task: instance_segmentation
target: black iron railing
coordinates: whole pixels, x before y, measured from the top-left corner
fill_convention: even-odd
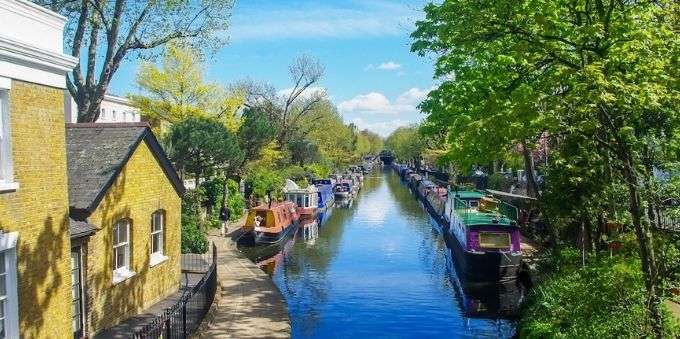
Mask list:
[[[185,292],[176,304],[166,309],[162,314],[158,316],[152,321],[134,333],[133,338],[138,339],[154,339],[161,338],[165,339],[188,338],[197,331],[201,322],[211,307],[214,300],[217,287],[216,246],[213,244],[211,254],[210,263],[205,274],[197,284]]]

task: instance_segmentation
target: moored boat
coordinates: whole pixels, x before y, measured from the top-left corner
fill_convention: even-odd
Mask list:
[[[283,239],[297,227],[299,217],[297,213],[295,203],[288,201],[284,202],[260,205],[251,209],[250,210],[243,228],[244,233],[248,233],[252,234],[255,244],[270,244],[277,243]]]
[[[344,200],[352,198],[353,193],[352,190],[353,189],[351,181],[346,180],[342,179],[335,185],[334,192],[335,198],[338,200]]]
[[[316,187],[318,191],[318,206],[319,210],[329,209],[334,203],[335,198],[334,189],[334,180],[330,179],[320,179],[312,181]]]
[[[288,179],[287,180],[283,191],[285,200],[290,201],[296,204],[296,208],[297,214],[301,216],[305,215],[316,216],[319,204],[318,200],[319,200],[318,190],[316,186],[311,185],[306,188],[301,188],[294,182]]]
[[[454,252],[464,277],[476,281],[503,281],[515,279],[519,272],[521,261],[520,238],[519,228],[516,221],[517,215],[517,209],[513,206],[482,194],[475,191],[449,191],[445,209],[449,222],[449,231],[455,240]]]

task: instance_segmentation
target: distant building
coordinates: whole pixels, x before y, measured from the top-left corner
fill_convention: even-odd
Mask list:
[[[96,122],[101,123],[137,122],[141,122],[141,115],[139,110],[131,105],[129,100],[126,98],[106,94],[101,104],[100,111],[100,115]],[[73,99],[68,91],[64,91],[65,101],[65,107],[66,121],[70,123],[76,123],[77,121],[78,111],[76,102]]]

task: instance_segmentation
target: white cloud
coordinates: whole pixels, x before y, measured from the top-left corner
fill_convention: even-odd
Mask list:
[[[394,71],[398,70],[402,68],[402,65],[393,61],[387,61],[389,62],[384,62],[376,66],[374,64],[370,64],[365,67],[363,71],[373,70],[375,69],[389,71]],[[400,71],[399,75],[404,72]]]
[[[329,38],[349,38],[373,36],[389,36],[404,35],[413,30],[415,20],[422,16],[422,12],[403,4],[398,4],[378,0],[367,2],[349,2],[338,5],[321,4],[314,2],[303,2],[295,6],[291,6],[287,3],[263,8],[256,3],[242,2],[236,5],[231,26],[228,33],[233,41]]]
[[[432,89],[430,88],[423,89],[414,87],[400,94],[393,100],[388,99],[385,95],[379,92],[372,92],[358,95],[348,100],[341,102],[337,105],[339,110],[348,122],[353,122],[361,129],[368,129],[377,133],[384,137],[388,136],[390,133],[399,127],[404,126],[420,121],[423,117],[419,112],[417,107]]]
[[[349,121],[353,123],[361,130],[367,129],[376,133],[377,133],[383,137],[386,137],[395,130],[400,127],[409,125],[417,121],[406,120],[398,119],[386,121],[368,122],[361,118],[357,117]]]
[[[355,114],[386,115],[413,114],[418,113],[417,105],[426,97],[430,89],[412,88],[401,94],[392,103],[384,94],[377,92],[372,92],[365,94],[361,94],[338,104],[339,111],[344,114]]]
[[[389,61],[387,62],[381,63],[378,67],[377,65],[377,69],[383,70],[387,70],[389,71],[393,70],[397,70],[401,68],[403,66],[400,64],[396,63],[393,61]]]

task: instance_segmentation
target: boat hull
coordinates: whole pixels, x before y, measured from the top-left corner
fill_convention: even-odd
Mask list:
[[[348,199],[351,195],[351,193],[349,192],[335,192],[335,199],[341,200],[342,199]]]
[[[451,237],[451,247],[455,257],[455,263],[458,268],[458,272],[466,279],[477,282],[502,282],[512,280],[517,278],[520,270],[522,257],[520,253],[482,252],[471,252],[466,250],[455,237]]]
[[[279,243],[281,241],[291,234],[294,234],[294,231],[297,227],[297,222],[289,225],[280,232],[276,233],[272,233],[264,232],[253,231],[254,243],[260,245],[267,245]]]

